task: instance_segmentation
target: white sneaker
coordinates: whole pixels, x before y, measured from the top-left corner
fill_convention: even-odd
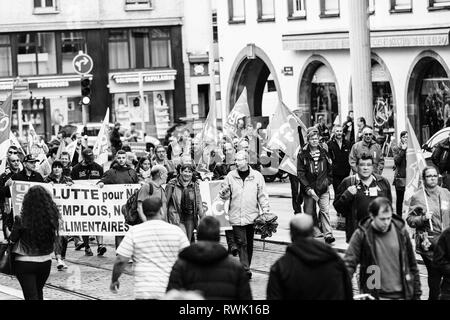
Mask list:
[[[59,272],[60,271],[64,270],[68,268],[66,264],[65,264],[63,260],[58,260],[57,268]]]

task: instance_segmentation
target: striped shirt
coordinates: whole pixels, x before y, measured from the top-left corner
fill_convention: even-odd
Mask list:
[[[134,291],[135,299],[160,299],[165,295],[169,277],[172,268],[178,256],[179,251],[188,246],[189,242],[184,232],[177,226],[165,222],[161,220],[150,220],[134,226],[129,229],[116,252],[118,254],[124,257],[133,259],[134,277]]]
[[[317,172],[318,170],[318,163],[320,155],[320,150],[312,151],[311,149],[310,153],[314,161],[314,171]]]

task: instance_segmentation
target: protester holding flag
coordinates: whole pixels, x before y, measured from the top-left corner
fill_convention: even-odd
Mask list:
[[[450,226],[450,192],[446,189],[438,186],[438,173],[435,167],[426,167],[422,172],[422,176],[423,186],[411,197],[410,202],[408,216],[406,220],[409,226],[416,229],[415,239],[416,243],[416,252],[421,255],[428,272],[429,300],[437,300],[440,292],[440,284],[442,275],[438,268],[433,264],[433,252],[439,237],[443,231]]]
[[[21,165],[20,160],[17,154],[13,154],[8,157],[8,160],[10,164],[9,168],[4,173],[0,175],[0,211],[2,219],[2,229],[4,238],[7,238],[12,227],[13,221],[13,216],[12,211],[9,200],[10,194],[9,187],[6,186],[6,182],[16,173],[20,172],[20,167]]]
[[[316,228],[314,236],[317,237],[321,234],[317,231],[318,221],[316,213],[316,202],[319,207],[319,218],[322,225],[322,230],[326,242],[330,244],[336,240],[333,235],[329,217],[330,199],[330,192],[334,192],[332,189],[332,173],[331,160],[328,156],[327,151],[322,148],[319,144],[319,133],[316,127],[310,127],[307,131],[308,144],[299,152],[298,156],[297,169],[304,201],[304,212],[313,216]]]

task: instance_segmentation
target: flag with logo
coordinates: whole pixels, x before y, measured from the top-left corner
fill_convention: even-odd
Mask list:
[[[94,145],[93,154],[94,154],[95,162],[101,165],[105,164],[108,160],[108,151],[109,143],[108,145],[109,137],[109,131],[108,133],[109,125],[109,108],[108,108],[103,122],[101,127],[96,141]]]
[[[247,92],[245,87],[240,96],[236,102],[233,108],[229,114],[225,123],[223,127],[224,134],[230,137],[234,137],[237,136],[237,129],[238,119],[245,117],[250,117],[250,111],[247,99]]]
[[[0,108],[0,159],[5,158],[7,154],[7,150],[10,146],[10,142],[9,140],[11,128],[11,123],[10,118],[11,120],[12,106],[12,92],[1,105]]]
[[[280,165],[280,169],[297,176],[296,163],[297,155],[301,147],[299,134],[298,133],[298,127],[306,128],[300,119],[292,112],[289,109],[282,101],[279,102],[274,114],[270,120],[267,130],[268,138],[267,148],[274,150],[281,150],[285,155]]]
[[[421,186],[421,174],[423,170],[427,165],[424,157],[419,143],[417,137],[409,119],[407,121],[408,141],[408,145],[406,155],[407,168],[406,169],[406,182],[405,193],[404,197],[405,205],[407,206],[411,197]]]

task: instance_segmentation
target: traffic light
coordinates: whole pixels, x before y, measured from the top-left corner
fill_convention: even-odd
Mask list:
[[[88,79],[90,78],[82,78],[81,81],[81,93],[82,97],[81,101],[83,105],[89,105],[91,101],[91,87],[90,89],[91,81]]]

